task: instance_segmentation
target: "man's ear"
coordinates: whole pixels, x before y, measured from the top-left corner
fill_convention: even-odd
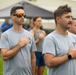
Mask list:
[[[11,18],[13,21],[14,18],[11,14]]]
[[[59,22],[60,21],[60,17],[56,17],[56,21]]]

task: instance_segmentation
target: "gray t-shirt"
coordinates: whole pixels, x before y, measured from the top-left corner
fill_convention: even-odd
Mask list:
[[[46,36],[43,43],[43,54],[48,53],[54,54],[55,56],[60,57],[58,56],[62,56],[66,54],[67,54],[70,47],[71,46],[73,46],[74,49],[76,49],[76,35],[73,34],[68,32],[68,34],[69,35],[65,36],[59,34],[55,31],[53,31],[53,32]],[[55,67],[56,68],[50,68],[49,71],[49,75],[76,75],[76,59],[71,59],[73,60],[70,60],[66,62],[65,63]]]
[[[18,32],[14,31],[12,28],[3,33],[1,39],[1,43],[0,48],[6,48],[10,50],[18,44],[20,39],[25,37],[29,37],[30,41],[28,44],[21,48],[21,49],[15,56],[10,59],[6,61],[4,61],[4,75],[32,75],[31,70],[32,72],[31,61],[31,53],[32,51],[36,51],[36,47],[33,35],[29,32],[25,30],[21,31],[23,32]]]
[[[41,38],[39,42],[37,44],[36,42],[37,52],[42,52],[43,48],[42,50],[42,46],[44,38]],[[43,30],[38,31],[34,29],[33,28],[34,34],[34,36],[35,40],[39,39],[39,33],[45,34],[43,32]]]

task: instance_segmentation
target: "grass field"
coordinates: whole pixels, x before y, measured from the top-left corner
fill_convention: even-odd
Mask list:
[[[47,70],[46,66],[43,74],[44,75],[49,75],[47,74]]]
[[[3,61],[1,57],[1,54],[0,56],[0,75],[3,75]],[[47,75],[47,68],[45,68],[44,73],[43,75]]]
[[[3,61],[0,54],[0,75],[3,75]]]

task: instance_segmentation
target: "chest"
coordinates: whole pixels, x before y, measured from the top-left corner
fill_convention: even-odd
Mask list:
[[[61,38],[56,38],[55,41],[56,41],[55,45],[56,55],[59,55],[60,56],[68,53],[70,47],[72,46],[74,50],[75,48],[76,50],[76,40],[75,39],[70,37],[71,38],[67,37],[65,38],[59,37]]]
[[[17,35],[14,34],[10,36],[8,36],[8,40],[10,49],[12,49],[14,47],[20,42],[21,38],[23,38],[28,37],[30,40],[28,44],[23,47],[26,48],[28,47],[31,48],[32,43],[32,39],[30,38],[31,37],[25,34],[15,34]]]

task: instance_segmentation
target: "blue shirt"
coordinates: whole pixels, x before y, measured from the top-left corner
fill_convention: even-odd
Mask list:
[[[3,23],[1,27],[1,31],[4,32],[13,26],[11,25],[13,24],[9,24]]]

